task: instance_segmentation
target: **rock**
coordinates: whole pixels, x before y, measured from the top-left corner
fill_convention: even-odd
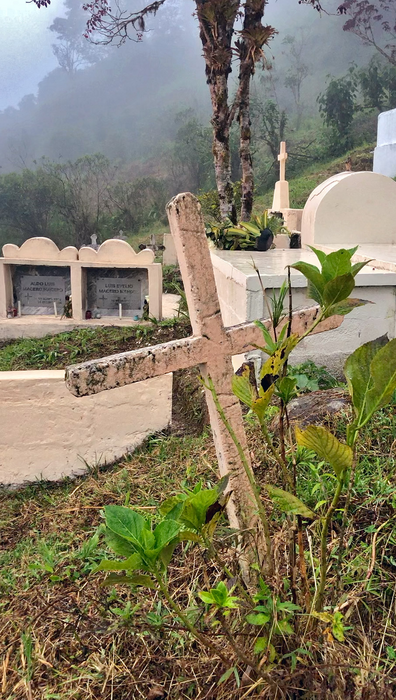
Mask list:
[[[338,388],[332,388],[327,390],[321,390],[304,394],[290,402],[288,409],[289,421],[294,425],[298,424],[302,428],[312,424],[322,424],[328,416],[333,416],[350,407],[350,397],[346,389]],[[271,425],[272,432],[277,432],[279,420],[277,415]]]

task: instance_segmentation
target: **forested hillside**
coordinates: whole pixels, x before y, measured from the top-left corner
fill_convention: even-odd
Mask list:
[[[214,188],[210,102],[193,3],[189,0],[172,0],[149,21],[149,30],[140,42],[128,41],[122,47],[92,45],[83,38],[86,17],[79,0],[64,0],[65,15],[52,21],[53,50],[59,64],[21,102],[0,112],[0,239],[21,241],[30,235],[50,235],[60,242],[82,244],[94,231],[102,237],[112,236],[121,228],[130,234],[162,221],[165,201],[179,190],[205,192]],[[277,176],[277,154],[280,139],[288,140],[288,175],[292,179],[314,164],[324,162],[362,144],[374,142],[378,111],[396,105],[396,69],[382,62],[354,36],[342,31],[342,22],[338,16],[322,16],[294,0],[270,1],[264,19],[279,31],[265,53],[264,71],[259,67],[253,80],[252,101],[253,153],[257,196],[271,188]],[[240,180],[237,124],[231,134],[233,181]],[[131,0],[132,6],[140,6],[139,0]]]

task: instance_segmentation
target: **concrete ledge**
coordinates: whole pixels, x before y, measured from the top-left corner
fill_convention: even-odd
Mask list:
[[[55,481],[67,476],[74,476],[84,473],[88,466],[110,463],[137,448],[148,435],[167,428],[171,421],[172,395],[172,374],[167,375],[92,396],[76,398],[65,388],[64,371],[44,370],[45,371],[0,372],[0,484],[14,486],[42,479]]]

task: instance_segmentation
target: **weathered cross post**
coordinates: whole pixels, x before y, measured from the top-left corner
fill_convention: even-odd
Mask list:
[[[193,332],[191,337],[83,363],[69,367],[66,371],[66,383],[71,392],[77,396],[93,394],[175,371],[199,365],[203,377],[211,377],[220,403],[242,446],[247,447],[240,404],[230,389],[233,372],[231,357],[251,350],[262,343],[262,333],[253,322],[227,328],[223,325],[210,255],[199,205],[195,197],[189,193],[177,195],[168,206],[168,217],[176,248],[187,299]],[[228,515],[231,526],[237,528],[248,528],[256,522],[256,508],[250,485],[234,444],[216,410],[211,392],[206,389],[206,397],[221,476],[229,474],[233,494],[228,503]],[[311,325],[318,313],[318,307],[313,307],[293,314],[292,332],[302,333]],[[333,317],[318,325],[315,333],[339,327],[343,317]],[[266,325],[270,328],[270,321],[265,320]]]

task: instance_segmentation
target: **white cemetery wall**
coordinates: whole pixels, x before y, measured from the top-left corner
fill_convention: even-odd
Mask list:
[[[67,390],[64,380],[64,371],[48,371],[0,372],[0,421],[2,428],[0,438],[0,484],[21,485],[25,482],[40,480],[57,480],[67,476],[77,475],[86,472],[86,463],[91,466],[111,463],[139,446],[149,434],[166,429],[171,422],[172,394],[172,374],[167,375],[92,396],[77,399]]]
[[[388,176],[392,178],[396,177],[396,109],[394,109],[381,113],[378,117],[377,146],[374,151],[373,172]]]
[[[337,329],[308,338],[293,352],[291,362],[296,364],[311,359],[317,364],[326,366],[336,372],[340,372],[347,356],[362,344],[385,334],[392,338],[396,336],[396,272],[370,269],[360,272],[357,278],[357,287],[353,296],[373,302],[353,311],[345,317],[343,324]],[[212,259],[222,315],[224,323],[228,326],[269,316],[257,275],[251,267],[251,255],[242,251],[212,251]],[[285,266],[294,262],[301,257],[314,264],[313,254],[303,251],[287,251],[276,250],[265,253],[254,253],[254,260],[261,269],[263,284],[271,294],[273,289],[277,292],[286,276]],[[306,308],[311,302],[307,299],[305,277],[293,270],[292,275],[293,301],[293,309]]]

